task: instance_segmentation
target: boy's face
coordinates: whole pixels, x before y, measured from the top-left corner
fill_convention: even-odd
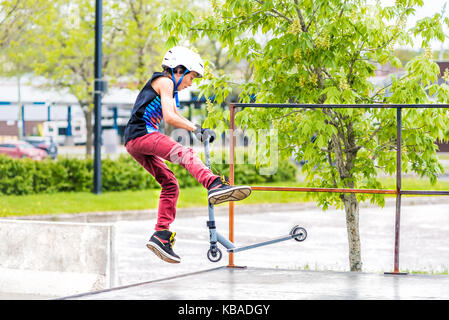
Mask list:
[[[193,71],[188,73],[184,76],[184,77],[182,81],[178,87],[178,91],[182,90],[191,86],[194,79],[200,76],[199,75],[197,72]],[[182,77],[182,73],[176,73],[175,75],[176,83]]]

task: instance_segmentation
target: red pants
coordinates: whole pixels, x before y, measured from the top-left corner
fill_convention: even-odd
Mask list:
[[[174,221],[176,214],[176,206],[179,193],[179,184],[172,171],[170,170],[162,159],[179,164],[189,171],[194,178],[206,188],[219,176],[213,174],[210,169],[206,167],[194,152],[192,148],[185,147],[175,141],[169,137],[158,132],[154,132],[134,139],[130,141],[126,144],[126,149],[130,155],[146,169],[156,180],[162,187],[159,200],[158,214],[157,223],[155,227],[156,231],[165,229],[169,229],[169,225]]]

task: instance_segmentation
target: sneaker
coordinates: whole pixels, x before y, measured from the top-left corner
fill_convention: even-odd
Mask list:
[[[248,186],[231,186],[227,177],[226,176],[222,176],[216,179],[208,188],[208,201],[214,205],[222,203],[228,201],[236,201],[243,200],[251,194],[251,188]]]
[[[161,259],[167,262],[172,263],[180,263],[181,260],[179,256],[174,253],[173,248],[175,241],[174,237],[176,233],[168,230],[164,230],[160,231],[156,231],[152,236],[146,246]]]

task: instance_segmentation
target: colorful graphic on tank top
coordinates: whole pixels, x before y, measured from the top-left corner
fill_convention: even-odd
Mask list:
[[[159,125],[161,121],[163,116],[162,114],[162,110],[160,98],[159,96],[156,96],[148,105],[145,110],[143,117],[144,120],[146,124],[146,128],[148,133],[150,133],[155,132],[159,130]]]

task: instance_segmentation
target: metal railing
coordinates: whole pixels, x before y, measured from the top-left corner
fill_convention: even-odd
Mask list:
[[[396,195],[395,234],[394,257],[394,269],[393,274],[400,274],[399,269],[400,222],[401,210],[401,195],[449,195],[449,191],[415,190],[402,190],[401,185],[402,178],[401,159],[402,121],[402,109],[409,108],[449,108],[449,104],[268,104],[246,103],[234,103],[229,105],[230,113],[230,135],[231,137],[229,147],[230,166],[229,179],[231,184],[234,184],[235,136],[234,138],[236,108],[300,108],[309,109],[338,108],[342,109],[349,108],[395,108],[397,121],[396,158],[396,186],[395,190],[376,189],[357,189],[335,188],[319,188],[297,187],[274,187],[254,186],[251,190],[262,191],[286,191],[309,192],[357,193],[382,194],[389,194]],[[229,240],[234,243],[234,203],[229,201]],[[235,267],[233,253],[229,253],[229,262],[228,267]]]

